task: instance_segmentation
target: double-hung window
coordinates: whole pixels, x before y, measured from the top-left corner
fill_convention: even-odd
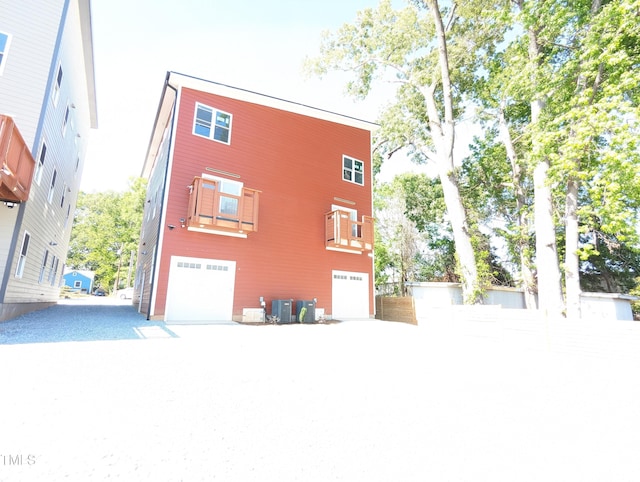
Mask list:
[[[20,252],[20,256],[17,264],[15,276],[20,279],[23,275],[26,262],[26,259],[28,251],[30,239],[30,234],[27,232],[25,232],[23,238],[22,246]]]
[[[36,167],[35,166],[34,179],[38,185],[41,180],[45,162],[47,149],[46,143],[43,141],[41,145],[40,153]]]
[[[51,181],[48,196],[48,202],[52,204],[53,197],[54,195],[56,182],[57,172],[58,171],[54,170]]]
[[[42,283],[45,278],[45,274],[47,266],[47,264],[49,256],[49,250],[45,249],[39,277],[39,283]]]
[[[54,287],[57,274],[59,264],[59,260],[55,255],[51,257],[51,262],[49,270],[48,281],[49,282],[52,287],[53,285]]]
[[[7,33],[0,32],[0,75],[2,74],[5,64],[11,38]]]
[[[69,122],[70,112],[70,105],[67,105],[65,111],[63,118],[62,129],[62,134],[64,138],[66,135],[67,127]]]
[[[193,134],[197,135],[230,145],[231,133],[232,115],[230,114],[202,104],[196,103]]]
[[[52,95],[51,96],[53,104],[56,106],[60,96],[60,91],[62,82],[63,74],[62,66],[59,64],[53,87]]]
[[[343,180],[354,183],[360,185],[364,185],[364,164],[362,161],[343,155],[343,163],[342,176]]]

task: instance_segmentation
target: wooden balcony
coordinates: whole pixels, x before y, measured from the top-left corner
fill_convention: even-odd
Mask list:
[[[221,191],[221,185],[219,181],[195,177],[190,187],[191,191],[186,225],[188,230],[223,235],[241,237],[247,237],[247,233],[258,231],[259,190],[243,187],[238,194],[234,194]]]
[[[0,115],[0,201],[19,203],[28,199],[35,166],[35,162],[30,151],[12,118],[5,115]]]
[[[345,211],[335,210],[325,214],[326,249],[346,252],[357,253],[370,252],[373,250],[374,238],[374,219],[369,216],[362,216],[362,221],[355,221],[351,219],[350,213]]]

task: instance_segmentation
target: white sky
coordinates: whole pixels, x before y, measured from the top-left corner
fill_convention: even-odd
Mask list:
[[[377,6],[377,0],[92,0],[92,13],[98,116],[98,129],[91,132],[81,189],[86,192],[126,189],[129,178],[140,174],[166,73],[170,70],[302,103],[375,122],[384,99],[371,97],[365,101],[356,102],[344,95],[345,76],[335,73],[323,79],[314,78],[306,79],[302,72],[302,64],[305,57],[318,55],[322,30],[336,31],[343,23],[353,23],[359,10]]]

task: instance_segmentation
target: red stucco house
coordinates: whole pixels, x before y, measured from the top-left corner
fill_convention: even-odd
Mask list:
[[[292,320],[295,320],[297,301],[315,300],[316,318],[323,313],[327,318],[340,319],[373,317],[374,309],[371,134],[376,124],[307,106],[169,71],[166,78],[142,173],[149,183],[138,257],[134,301],[147,318],[171,321],[255,320],[263,300],[268,314],[289,304],[283,301],[292,300]]]

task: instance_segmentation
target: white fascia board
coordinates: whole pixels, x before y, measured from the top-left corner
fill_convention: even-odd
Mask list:
[[[321,109],[271,96],[202,79],[174,72],[169,72],[169,83],[176,88],[182,87],[234,99],[269,107],[353,127],[369,131],[375,131],[379,126],[375,123]]]
[[[85,74],[87,86],[90,117],[90,124],[93,129],[98,127],[97,105],[95,73],[93,45],[92,23],[91,16],[91,9],[90,0],[79,0],[78,5],[79,5],[80,21],[84,58]]]

